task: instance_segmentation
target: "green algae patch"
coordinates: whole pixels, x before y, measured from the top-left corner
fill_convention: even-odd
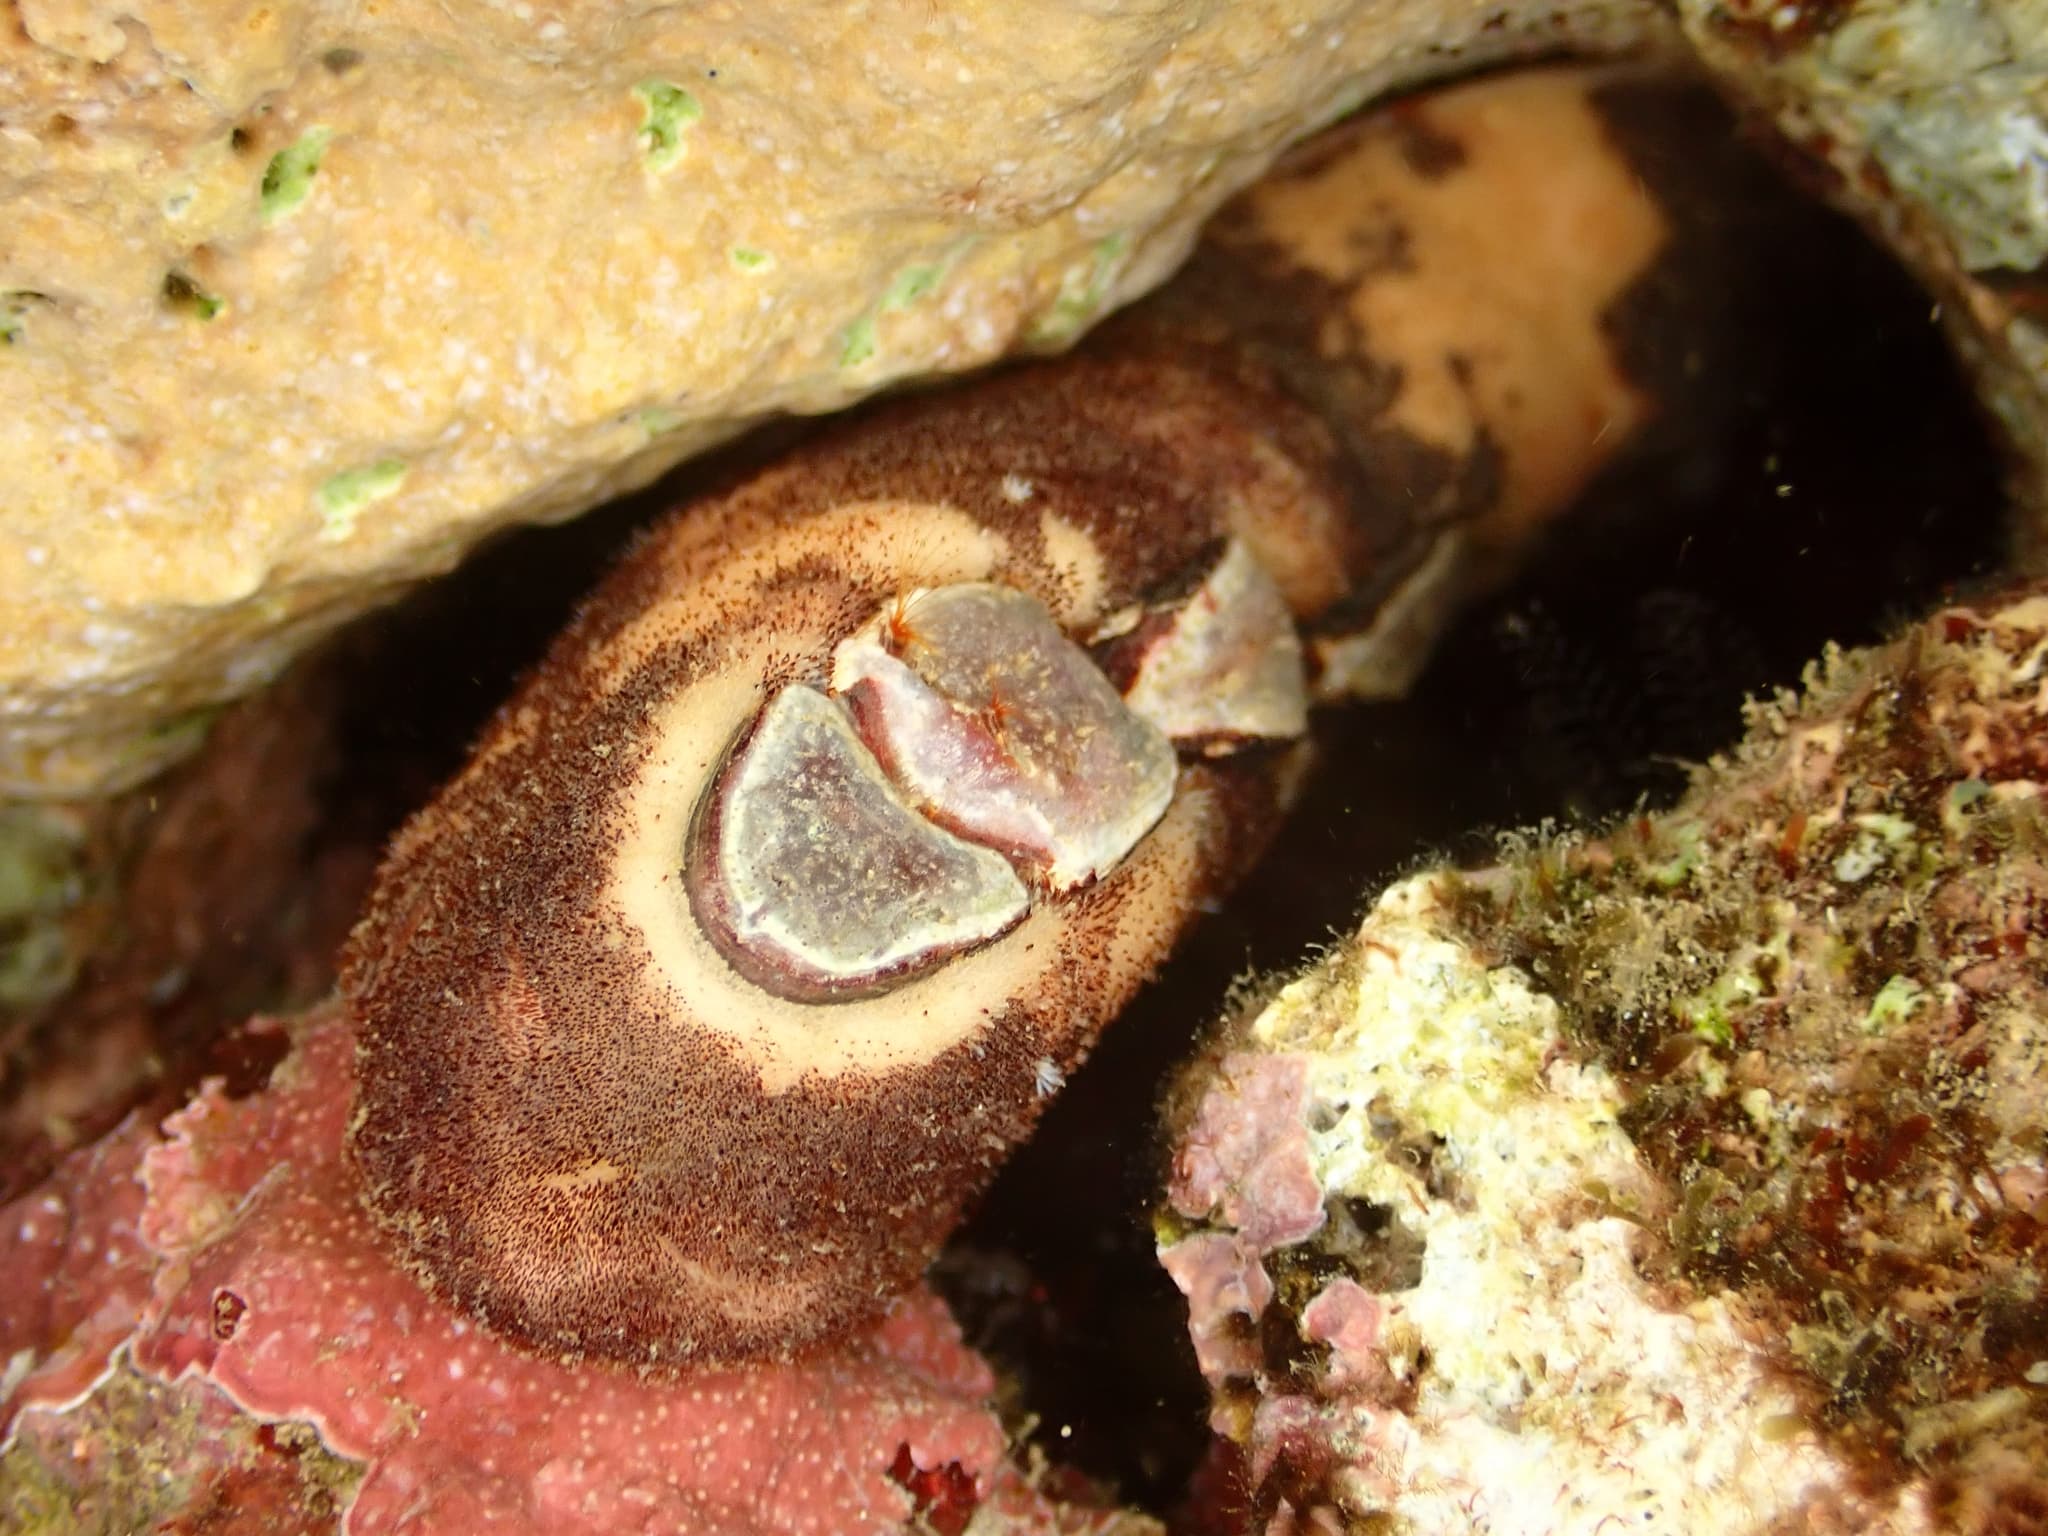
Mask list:
[[[878,334],[880,317],[907,311],[936,290],[943,282],[956,261],[974,243],[971,237],[955,244],[936,261],[913,263],[901,269],[868,310],[850,324],[843,334],[839,362],[841,368],[856,367],[874,358],[879,346]]]
[[[873,314],[864,314],[850,325],[845,332],[838,364],[843,368],[855,367],[871,359],[876,351],[876,326]]]
[[[639,136],[647,168],[656,173],[668,171],[683,155],[685,132],[702,118],[702,108],[695,96],[685,88],[663,80],[647,80],[633,88],[642,105],[643,113]]]
[[[204,322],[217,318],[227,308],[225,300],[203,288],[195,279],[182,271],[174,270],[166,275],[161,291],[164,306],[171,312]]]
[[[123,1536],[136,1531],[195,1531],[213,1529],[229,1509],[246,1529],[309,1531],[336,1529],[363,1476],[362,1466],[328,1451],[310,1426],[289,1420],[270,1425],[225,1410],[210,1388],[198,1382],[162,1383],[141,1374],[119,1356],[107,1378],[48,1427],[30,1423],[0,1455],[0,1530],[36,1536]]]
[[[76,976],[83,957],[71,931],[72,919],[86,899],[85,852],[82,833],[66,816],[29,805],[0,808],[0,1008],[31,1008],[65,992]]]
[[[903,313],[938,290],[961,257],[975,244],[975,238],[971,236],[956,241],[933,261],[914,262],[901,268],[867,309],[842,333],[839,367],[853,368],[874,358],[879,346],[879,331],[883,317]]]
[[[1894,975],[1879,990],[1861,1022],[1865,1033],[1876,1034],[1907,1021],[1920,1005],[1928,1000],[1926,990],[1906,976]]]
[[[292,143],[272,157],[265,169],[260,186],[261,211],[265,221],[274,223],[293,215],[308,197],[332,135],[328,128],[316,126],[308,130]]]
[[[351,534],[363,509],[396,493],[408,475],[408,467],[403,460],[388,458],[334,475],[322,483],[314,496],[321,517],[323,538],[340,539]]]
[[[1960,836],[1968,830],[1972,811],[1992,795],[1991,785],[1975,777],[1958,782],[1944,799],[1942,810],[1942,825],[1951,836]]]
[[[1027,339],[1035,343],[1053,343],[1068,340],[1085,326],[1102,308],[1129,249],[1129,236],[1121,231],[1098,241],[1088,261],[1068,270],[1050,307],[1032,328]]]
[[[14,346],[26,341],[29,315],[36,306],[48,302],[47,297],[28,289],[0,291],[0,346]]]
[[[1696,824],[1682,823],[1667,829],[1667,840],[1676,843],[1676,851],[1666,858],[1653,858],[1644,864],[1643,873],[1648,882],[1659,890],[1670,891],[1686,884],[1703,862],[1702,831]]]
[[[1834,867],[1835,878],[1845,884],[1856,884],[1868,878],[1895,858],[1911,850],[1916,830],[1912,822],[1888,813],[1872,812],[1853,817],[1853,823],[1859,830],[1855,841],[1837,857]]]
[[[900,273],[885,292],[881,304],[884,311],[894,312],[907,309],[932,291],[938,284],[943,274],[943,268],[936,264],[917,264],[906,268]]]

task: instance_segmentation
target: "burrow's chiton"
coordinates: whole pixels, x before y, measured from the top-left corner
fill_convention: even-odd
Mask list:
[[[358,1044],[351,1154],[379,1226],[436,1290],[504,1334],[547,1349],[664,1363],[784,1352],[867,1319],[913,1280],[1058,1083],[1272,829],[1291,786],[1308,700],[1299,621],[1324,611],[1350,569],[1331,477],[1301,465],[1281,486],[1189,472],[1252,433],[1230,393],[1195,374],[1180,383],[1209,403],[1187,441],[1159,442],[1159,415],[1118,369],[1073,362],[954,396],[906,404],[669,521],[613,572],[459,773],[394,841],[342,970]]]

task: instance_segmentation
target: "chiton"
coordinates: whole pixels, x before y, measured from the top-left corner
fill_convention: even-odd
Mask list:
[[[1009,1147],[1203,904],[1262,844],[1289,785],[1308,708],[1300,630],[1344,558],[1326,465],[1300,463],[1281,498],[1216,472],[1218,416],[1248,435],[1264,424],[1225,379],[1147,362],[1142,376],[1202,402],[1183,441],[1131,385],[1129,367],[1076,360],[879,414],[666,523],[616,570],[501,716],[466,768],[396,839],[344,960],[344,987],[359,1036],[352,1152],[369,1209],[424,1278],[497,1329],[539,1348],[650,1362],[785,1352],[867,1318],[914,1278]]]

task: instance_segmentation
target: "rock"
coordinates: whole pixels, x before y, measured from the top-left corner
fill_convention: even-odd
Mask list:
[[[1481,873],[1427,872],[1388,891],[1350,942],[1229,1032],[1184,1091],[1160,1257],[1185,1294],[1218,1430],[1241,1445],[1262,1530],[1284,1532],[1392,1518],[1413,1532],[1654,1530],[1999,1531],[2041,1506],[2048,1431],[2042,1262],[2048,1190],[2039,1108],[2048,1076],[2041,659],[2048,644],[2048,588],[2038,583],[1946,607],[1887,647],[1832,656],[1810,671],[1805,694],[1752,707],[1749,738],[1668,814],[1634,819],[1604,838],[1530,836]]]
[[[1021,348],[1053,349],[1175,267],[1203,218],[1289,140],[1390,87],[1559,42],[1624,43],[1652,26],[1642,0],[1531,4],[1279,0],[1256,6],[895,5],[860,17],[808,0],[714,12],[567,4],[536,18],[405,1],[369,10],[289,3],[215,12],[30,0],[0,45],[0,176],[8,237],[0,252],[0,453],[9,485],[0,525],[0,791],[87,795],[134,783],[186,750],[209,709],[270,679],[307,643],[511,524],[571,516],[772,413],[829,411],[893,382],[957,371]]]

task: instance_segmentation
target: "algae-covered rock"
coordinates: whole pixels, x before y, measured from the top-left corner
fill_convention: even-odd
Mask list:
[[[2048,735],[2042,724],[2048,590],[2038,585],[1947,607],[1885,648],[1828,656],[1793,696],[1752,707],[1748,737],[1668,814],[1635,818],[1604,837],[1530,835],[1481,873],[1429,872],[1394,888],[1341,950],[1234,1028],[1183,1091],[1161,1257],[1186,1294],[1219,1429],[1244,1446],[1259,1507],[1290,1531],[1331,1515],[1400,1517],[1403,1529],[1595,1531],[1616,1520],[1662,1530],[2011,1530],[2048,1496],[2048,908]]]

